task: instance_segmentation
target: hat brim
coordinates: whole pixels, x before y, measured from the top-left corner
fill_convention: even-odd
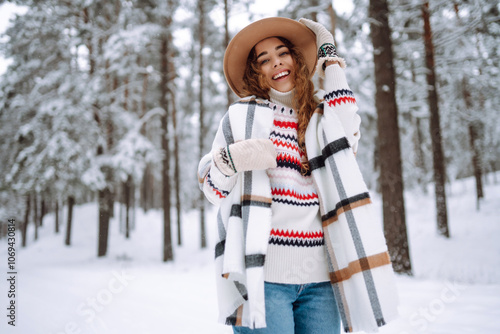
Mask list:
[[[256,44],[265,39],[271,37],[283,37],[290,41],[303,55],[311,77],[313,76],[315,70],[317,59],[317,55],[316,36],[310,29],[300,22],[291,19],[278,17],[272,17],[259,20],[243,28],[231,41],[225,51],[223,67],[226,80],[233,92],[240,97],[244,97],[242,92],[243,86],[243,78],[248,56],[251,50]]]

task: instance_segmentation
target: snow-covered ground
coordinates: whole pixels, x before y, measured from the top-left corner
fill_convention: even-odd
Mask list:
[[[97,206],[92,203],[76,207],[71,247],[64,246],[64,227],[59,235],[54,234],[53,215],[46,216],[37,241],[33,241],[34,230],[30,229],[27,249],[20,249],[20,235],[17,248],[16,327],[8,326],[7,244],[5,239],[0,241],[0,329],[0,333],[46,334],[107,333],[133,334],[186,333],[231,333],[231,329],[216,323],[217,311],[214,277],[213,254],[215,224],[213,211],[208,213],[208,250],[199,250],[199,222],[197,213],[185,214],[183,224],[183,247],[175,247],[175,263],[162,263],[162,232],[160,212],[137,213],[136,227],[128,241],[121,232],[117,220],[113,220],[111,226],[108,257],[97,260]],[[451,238],[446,239],[436,235],[434,203],[431,191],[427,196],[414,192],[405,194],[410,247],[414,277],[398,276],[397,281],[400,298],[400,318],[381,329],[381,333],[413,334],[422,333],[453,333],[500,334],[500,201],[500,185],[485,185],[486,199],[482,202],[480,211],[476,211],[473,181],[467,180],[454,183],[448,190],[448,203]],[[380,199],[375,197],[376,206],[380,208]]]

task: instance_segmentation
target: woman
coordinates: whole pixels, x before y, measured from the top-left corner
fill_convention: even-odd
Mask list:
[[[252,23],[237,34],[227,48],[224,59],[224,69],[227,82],[241,99],[232,105],[221,121],[211,151],[200,162],[198,174],[201,188],[212,203],[220,206],[218,216],[218,242],[216,246],[217,281],[220,321],[233,327],[234,333],[339,333],[341,323],[346,332],[362,330],[374,331],[396,315],[397,297],[394,290],[391,264],[381,229],[371,224],[370,199],[355,159],[359,134],[359,118],[354,97],[345,79],[343,59],[337,56],[331,34],[320,24],[304,19],[298,21],[282,18],[269,18]],[[311,78],[316,70],[324,79],[325,92],[320,93],[320,99],[314,98],[314,87]]]

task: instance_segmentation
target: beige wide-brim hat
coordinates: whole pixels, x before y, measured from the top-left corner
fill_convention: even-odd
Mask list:
[[[223,66],[226,79],[233,92],[240,97],[244,97],[242,92],[243,86],[243,78],[248,56],[252,48],[259,42],[270,37],[283,37],[290,41],[301,52],[304,57],[311,76],[312,77],[314,73],[317,60],[317,54],[316,37],[314,33],[302,23],[291,19],[278,17],[272,17],[259,20],[243,28],[230,42],[225,52]]]

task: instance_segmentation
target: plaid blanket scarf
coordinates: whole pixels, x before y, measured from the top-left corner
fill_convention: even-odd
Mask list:
[[[318,192],[331,281],[345,331],[376,331],[389,320],[397,316],[397,298],[391,264],[381,227],[373,223],[370,197],[351,148],[345,136],[344,130],[336,114],[321,104],[312,117],[306,133],[306,146],[313,176]],[[239,174],[234,188],[221,203],[218,214],[218,238],[216,246],[216,276],[220,316],[219,321],[226,324],[256,328],[265,327],[264,264],[271,225],[271,206],[272,200],[269,180],[266,171],[247,171]],[[232,105],[221,122],[224,138],[227,144],[250,138],[268,138],[273,125],[273,113],[268,106],[268,102],[251,97],[242,100]],[[203,178],[211,157],[207,154],[200,164],[199,177]]]
[[[330,280],[335,294],[345,332],[361,331],[374,332],[398,315],[397,308],[398,300],[391,262],[382,229],[373,222],[372,206],[369,193],[352,150],[346,138],[345,133],[336,113],[330,110],[325,111],[323,103],[313,114],[306,132],[306,146],[311,170],[319,196],[325,242],[329,263]],[[335,91],[325,100],[328,109],[329,98],[335,99]]]

